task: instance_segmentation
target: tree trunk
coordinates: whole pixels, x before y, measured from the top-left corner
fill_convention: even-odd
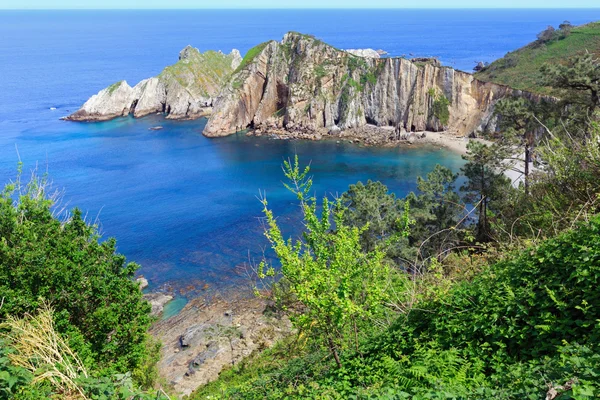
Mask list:
[[[328,342],[330,349],[331,352],[335,360],[338,367],[338,368],[342,368],[342,365],[338,354],[337,349],[331,338],[328,338]]]
[[[600,106],[600,97],[597,90],[591,90],[591,98],[590,113],[590,117],[592,117],[597,107]]]
[[[524,181],[525,191],[526,195],[529,195],[529,181],[530,167],[531,153],[531,149],[529,144],[525,144],[525,155],[524,176]]]

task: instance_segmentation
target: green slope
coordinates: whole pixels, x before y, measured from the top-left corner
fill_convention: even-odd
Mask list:
[[[524,47],[509,53],[504,57],[494,62],[481,72],[476,73],[475,77],[483,81],[489,81],[510,86],[514,88],[551,95],[552,91],[549,87],[543,87],[540,82],[541,78],[540,67],[546,63],[562,63],[574,56],[584,54],[586,51],[600,56],[600,21],[573,28],[571,34],[563,39],[551,41],[547,43],[533,42]]]

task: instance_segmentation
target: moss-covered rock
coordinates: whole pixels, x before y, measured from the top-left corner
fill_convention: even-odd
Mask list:
[[[188,46],[180,52],[178,62],[165,68],[158,76],[144,80],[132,88],[125,81],[117,82],[93,96],[78,111],[67,118],[71,120],[88,121],[108,120],[116,117],[125,116],[132,113],[134,117],[140,117],[154,113],[165,113],[168,119],[191,119],[204,116],[210,113],[213,101],[224,84],[239,65],[242,59],[240,54],[236,49],[227,55],[220,52],[212,51],[201,52],[195,48]]]

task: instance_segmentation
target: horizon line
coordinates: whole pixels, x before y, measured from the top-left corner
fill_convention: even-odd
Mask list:
[[[159,10],[163,11],[168,10],[221,10],[225,11],[238,10],[334,10],[576,10],[583,10],[585,9],[592,10],[600,9],[600,6],[595,7],[581,6],[573,7],[280,7],[276,8],[258,7],[196,7],[192,8],[188,7],[174,7],[168,8],[164,7],[142,8],[89,8],[85,7],[71,8],[0,8],[0,11],[95,11],[142,11]]]

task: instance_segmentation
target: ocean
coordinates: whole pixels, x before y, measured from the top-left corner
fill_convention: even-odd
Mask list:
[[[311,34],[339,48],[370,48],[386,50],[391,56],[436,56],[446,65],[469,71],[479,61],[491,61],[533,40],[539,31],[567,20],[576,25],[600,19],[600,10],[378,10],[78,11],[0,11],[0,179],[4,184],[15,177],[19,154],[27,173],[35,167],[42,173],[47,171],[55,188],[63,191],[61,206],[80,207],[91,221],[99,220],[104,237],[116,236],[119,251],[142,266],[139,272],[149,279],[151,290],[172,290],[183,298],[200,295],[208,288],[216,291],[242,287],[247,281],[248,264],[259,260],[268,247],[262,232],[259,191],[264,191],[289,236],[299,234],[298,209],[293,196],[282,187],[281,162],[297,153],[303,163],[311,163],[316,195],[336,195],[357,181],[380,180],[400,197],[415,189],[416,176],[424,175],[439,163],[458,171],[463,162],[457,154],[435,148],[401,149],[370,148],[347,143],[268,140],[240,135],[211,140],[200,135],[206,120],[175,122],[153,116],[138,120],[126,118],[100,123],[61,122],[59,118],[76,110],[89,96],[123,78],[132,84],[159,73],[165,66],[176,62],[179,50],[190,44],[202,50],[244,51],[268,39],[279,39],[290,30]],[[148,131],[149,126],[164,125],[161,131]]]

